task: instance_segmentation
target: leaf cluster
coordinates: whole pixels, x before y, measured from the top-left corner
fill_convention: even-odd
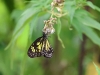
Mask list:
[[[98,22],[94,19],[93,20],[93,15],[91,14],[87,11],[86,11],[84,7],[87,6],[91,7],[91,8],[96,10],[100,12],[100,8],[96,6],[93,4],[92,3],[92,2],[84,0],[69,0],[65,1],[65,4],[63,10],[66,14],[67,11],[68,14],[63,16],[62,18],[65,20],[66,20],[66,25],[67,23],[69,28],[71,26],[75,28],[79,35],[80,39],[82,39],[82,34],[84,34],[95,43],[95,44],[100,45],[100,38],[96,33],[95,31],[94,33],[94,29],[98,30],[99,32],[100,30],[100,23]],[[33,0],[31,4],[30,2],[28,6],[30,6],[26,8],[20,16],[20,17],[13,32],[12,39],[10,43],[9,44],[6,49],[10,47],[11,45],[12,44],[13,44],[22,32],[24,27],[28,24],[29,24],[29,37],[30,39],[34,31],[36,31],[37,28],[42,26],[43,28],[43,25],[37,25],[37,23],[41,17],[44,18],[44,17],[49,18],[50,14],[48,11],[50,10],[50,5],[51,1],[49,0],[38,0],[40,1],[35,0],[34,1]],[[61,38],[59,36],[61,30],[61,26],[64,26],[61,24],[61,20],[59,18],[57,24],[58,25],[57,29],[58,39],[62,42]],[[13,15],[14,18],[16,19],[18,16]],[[64,47],[63,43],[62,44]]]

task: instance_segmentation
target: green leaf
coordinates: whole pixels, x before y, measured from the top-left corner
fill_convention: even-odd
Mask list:
[[[48,17],[48,15],[51,16],[48,14],[45,13],[47,12],[38,12],[40,13],[36,13],[33,18],[30,24],[30,39],[32,36],[33,30],[35,32],[39,31],[36,29],[38,29],[38,25],[40,27],[39,25],[41,24],[38,24],[38,19],[39,21],[40,17],[43,17],[43,20],[45,16]],[[46,18],[46,19],[47,19],[48,18]]]
[[[85,10],[81,9],[77,9],[74,15],[74,17],[77,17],[88,16],[94,17],[92,14]]]
[[[80,36],[81,36],[83,32],[88,38],[89,36],[89,40],[90,38],[95,44],[100,45],[100,40],[99,36],[95,33],[92,28],[94,28],[98,29],[99,31],[100,29],[100,24],[91,18],[87,16],[89,16],[89,14],[88,13],[82,10],[77,10],[74,17],[73,22],[74,23],[72,23],[76,30],[79,32]],[[89,27],[93,27],[91,28]]]
[[[57,23],[58,23],[57,27],[57,31],[58,39],[61,43],[63,48],[65,48],[65,47],[61,38],[60,38],[61,26],[61,22],[59,17]]]
[[[87,5],[91,7],[91,8],[100,12],[100,8],[93,4],[92,2],[88,1],[87,0]]]
[[[12,37],[12,39],[5,49],[6,51],[9,47],[10,49],[10,46],[13,44],[15,44],[15,42],[19,35],[22,33],[23,29],[18,33],[17,32],[16,36]]]
[[[70,22],[72,22],[76,8],[74,5],[75,1],[69,1],[65,3],[65,8],[66,6],[65,10],[67,10],[68,14],[67,16],[70,18]]]
[[[100,39],[98,35],[94,32],[92,28],[85,26],[83,24],[81,25],[83,33],[86,35],[88,36],[86,37],[88,37],[96,44],[100,46]]]
[[[79,17],[78,15],[77,19],[84,24],[84,25],[89,26],[98,30],[100,30],[100,23],[88,16],[83,16]]]
[[[20,36],[17,38],[16,43],[15,45],[20,49],[26,49],[28,41],[29,33],[29,22],[28,24],[24,26],[23,30]]]
[[[87,12],[84,10],[77,10],[74,17],[75,17],[81,22],[85,25],[96,29],[99,30],[100,30],[100,23],[90,17],[91,15]]]
[[[85,25],[83,24],[85,23],[79,22],[81,21],[76,18],[74,18],[73,24],[78,25],[76,26],[79,27],[82,32],[83,33],[96,44],[100,46],[100,39],[98,35],[93,31],[93,29]],[[77,28],[77,29],[78,29],[78,28]]]
[[[37,9],[36,10],[32,8],[30,8],[28,9],[23,13],[16,26],[14,30],[13,35],[14,36],[23,28],[24,24],[28,22],[30,19],[31,18],[35,15],[33,14],[35,14],[41,11]],[[34,12],[34,10],[35,10],[35,11]]]
[[[14,9],[11,15],[11,18],[15,20],[15,22],[18,22],[19,18],[19,17],[22,13],[22,10],[15,9],[15,11]]]
[[[6,50],[13,44],[14,44],[16,40],[22,32],[25,25],[27,25],[28,22],[29,24],[30,19],[35,16],[35,14],[40,12],[40,10],[36,9],[38,10],[32,9],[34,8],[30,8],[28,9],[23,13],[16,26],[13,33],[12,39],[8,45],[5,49]],[[35,11],[34,12],[34,10],[35,10]]]
[[[98,73],[98,75],[100,75],[100,68],[98,68],[98,66],[93,62],[94,65]]]
[[[30,24],[30,34],[29,35],[31,36],[29,36],[31,39],[33,31],[37,32],[36,31],[37,23],[39,18],[38,15],[38,14],[34,16]]]
[[[73,20],[72,24],[73,26],[77,31],[79,35],[79,37],[82,41],[83,40],[82,31],[80,26],[79,25],[78,21],[74,20]]]

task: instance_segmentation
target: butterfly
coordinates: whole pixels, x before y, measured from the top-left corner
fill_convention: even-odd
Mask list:
[[[43,56],[47,58],[51,58],[53,53],[53,48],[51,47],[47,38],[47,36],[44,32],[42,37],[40,37],[33,42],[29,48],[27,53],[30,58],[38,57]]]

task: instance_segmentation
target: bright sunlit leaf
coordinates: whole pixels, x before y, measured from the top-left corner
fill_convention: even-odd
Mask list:
[[[93,63],[98,73],[98,75],[100,75],[100,68],[94,63]]]

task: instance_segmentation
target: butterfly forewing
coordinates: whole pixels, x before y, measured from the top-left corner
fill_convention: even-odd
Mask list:
[[[28,51],[28,56],[32,58],[36,57],[40,57],[42,55],[41,52],[43,43],[41,43],[45,40],[43,39],[45,38],[41,37],[37,39],[36,39],[29,48]]]

